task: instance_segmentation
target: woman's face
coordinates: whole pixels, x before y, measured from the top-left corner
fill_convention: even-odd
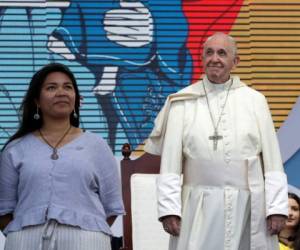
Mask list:
[[[42,85],[39,99],[37,100],[37,104],[42,112],[44,119],[49,118],[55,119],[60,118],[58,119],[69,117],[74,109],[75,105],[75,100],[76,96],[73,84],[70,78],[65,74],[61,72],[51,72],[46,78]]]
[[[288,200],[289,204],[289,213],[288,218],[286,224],[286,226],[292,228],[297,227],[298,223],[299,225],[300,215],[300,209],[298,203],[293,198],[289,198]]]

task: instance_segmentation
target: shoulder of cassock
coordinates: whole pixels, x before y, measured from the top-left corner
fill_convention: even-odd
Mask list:
[[[182,101],[194,99],[206,95],[201,84],[208,79],[204,76],[204,80],[199,81],[186,87],[179,91],[173,94],[169,95],[163,107],[156,118],[155,121],[154,127],[144,147],[144,151],[153,154],[157,155],[161,155],[165,131],[168,118],[169,111],[173,103],[177,101]],[[245,83],[241,82],[238,76],[233,76],[233,84],[231,89],[234,89],[247,86]],[[210,90],[206,91],[210,93]]]

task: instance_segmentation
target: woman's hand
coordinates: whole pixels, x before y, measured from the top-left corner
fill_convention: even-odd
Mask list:
[[[11,220],[12,222],[13,216],[12,214],[8,214],[6,215],[0,216],[0,230],[3,231],[6,226],[10,223]]]
[[[106,220],[109,225],[109,226],[113,226],[112,225],[117,217],[118,216],[110,216],[112,217],[108,217]]]

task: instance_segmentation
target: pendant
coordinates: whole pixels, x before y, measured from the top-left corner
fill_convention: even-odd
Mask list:
[[[213,140],[213,150],[215,151],[217,150],[218,140],[220,140],[224,137],[220,135],[219,135],[217,130],[215,130],[213,135],[211,136],[209,136],[209,140]]]
[[[53,160],[57,160],[59,157],[57,153],[57,149],[53,149],[53,153],[51,155],[51,159]]]

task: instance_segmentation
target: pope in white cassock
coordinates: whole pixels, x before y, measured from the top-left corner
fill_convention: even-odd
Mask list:
[[[205,41],[203,52],[203,64],[206,74],[203,80],[191,85],[176,93],[169,96],[162,110],[156,119],[154,128],[145,146],[145,152],[161,155],[161,174],[157,181],[158,197],[158,212],[164,228],[171,236],[169,250],[278,250],[277,233],[283,228],[288,211],[287,188],[287,180],[283,169],[280,152],[272,119],[265,97],[261,94],[240,81],[239,77],[230,75],[231,70],[238,64],[239,59],[234,38],[222,33],[216,33]]]

